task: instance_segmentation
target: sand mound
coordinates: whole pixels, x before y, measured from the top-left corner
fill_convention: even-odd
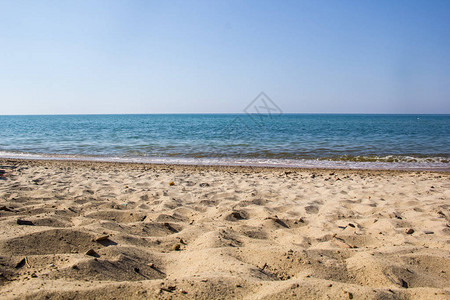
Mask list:
[[[145,220],[146,216],[145,214],[133,212],[134,211],[97,211],[99,212],[94,212],[87,215],[85,217],[103,220],[107,220],[114,221],[120,223],[132,223],[141,221]]]
[[[99,281],[135,281],[161,279],[165,278],[165,274],[161,269],[161,263],[156,264],[154,259],[143,251],[138,254],[133,249],[121,248],[117,248],[111,251],[98,251],[98,257],[90,257],[78,260],[78,262],[63,268],[56,272],[48,274],[48,278],[53,280],[63,278],[67,279],[82,280],[87,279]]]
[[[50,254],[73,253],[77,253],[89,250],[91,248],[98,248],[102,245],[93,241],[94,236],[80,231],[65,229],[54,229],[56,230],[51,230],[33,233],[3,241],[1,242],[0,247],[2,253],[6,253],[12,255],[37,255]]]

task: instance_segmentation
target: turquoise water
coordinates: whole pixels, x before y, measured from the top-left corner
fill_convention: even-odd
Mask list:
[[[52,116],[0,116],[0,157],[31,158],[62,158],[168,163],[285,166],[316,167],[450,169],[450,115],[320,115],[284,114],[279,116],[234,114],[175,114],[171,115],[74,115]]]

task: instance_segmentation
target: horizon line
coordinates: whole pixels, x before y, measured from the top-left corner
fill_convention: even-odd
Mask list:
[[[162,113],[78,113],[70,114],[72,113],[50,114],[0,114],[0,116],[88,116],[129,115],[249,115],[247,114],[256,115],[271,115],[275,116],[286,115],[429,115],[450,116],[450,113],[338,113],[328,112],[324,113],[302,112],[272,113],[274,114],[264,113],[256,113],[234,112],[227,113],[213,112],[189,112],[185,113],[173,112],[166,112]]]

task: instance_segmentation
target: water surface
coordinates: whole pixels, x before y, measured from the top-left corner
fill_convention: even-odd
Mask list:
[[[165,163],[287,166],[308,167],[393,168],[424,169],[444,169],[450,167],[450,115],[322,115],[284,114],[280,116],[233,114],[165,114],[161,115],[72,115],[50,116],[0,116],[0,157],[87,159]]]

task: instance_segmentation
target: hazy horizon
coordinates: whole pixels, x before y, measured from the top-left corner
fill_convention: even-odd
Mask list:
[[[335,1],[216,1],[165,2],[117,1],[67,1],[61,2],[1,1],[0,9],[0,115],[133,114],[165,114],[240,113],[262,90],[286,113],[329,114],[450,114],[450,1],[379,1],[375,2]]]
[[[74,113],[50,114],[0,114],[0,116],[99,116],[106,115],[104,116],[113,115],[199,115],[203,114],[208,115],[248,115],[244,112],[232,112],[228,113],[214,112],[188,112],[190,113],[182,112],[162,112],[160,113],[82,113],[78,114]],[[450,113],[325,113],[310,113],[288,112],[284,112],[283,115],[344,115],[383,115],[416,116],[450,116]],[[269,113],[260,113],[265,116],[270,117]],[[250,113],[253,114],[259,114],[257,113]]]

